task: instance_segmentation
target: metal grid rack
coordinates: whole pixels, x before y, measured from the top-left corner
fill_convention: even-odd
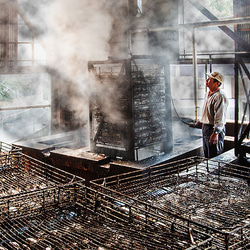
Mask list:
[[[92,96],[90,104],[90,136],[92,151],[109,155],[114,158],[118,156],[127,160],[141,160],[145,158],[144,151],[147,150],[147,157],[158,155],[161,153],[171,151],[173,146],[172,135],[171,103],[169,82],[170,82],[169,74],[170,68],[169,64],[159,57],[155,58],[151,56],[134,56],[129,59],[123,60],[89,61],[89,75],[92,83],[101,92]],[[112,110],[106,109],[112,105]],[[104,96],[108,96],[107,100]]]
[[[177,221],[180,218],[186,219],[186,224],[195,228],[211,233],[215,238],[214,244],[220,249],[244,249],[250,246],[250,192],[249,181],[250,177],[248,168],[232,164],[209,160],[199,157],[189,158],[138,171],[118,175],[96,180],[91,182],[91,187],[97,190],[121,199],[132,204],[136,200],[140,200],[145,207],[146,203],[156,214],[160,213],[166,216],[176,216]]]
[[[210,249],[213,238],[207,234],[192,229],[179,224],[178,222],[168,221],[159,215],[153,214],[145,209],[128,204],[128,210],[120,206],[121,201],[117,199],[79,184],[68,184],[63,186],[31,193],[20,194],[10,197],[0,198],[0,227],[1,231],[0,236],[0,248],[5,249],[106,249]]]
[[[75,183],[79,182],[84,183],[85,180],[82,178],[67,172],[54,167],[50,165],[28,156],[18,151],[13,152],[8,155],[8,159],[5,159],[0,166],[0,197],[4,197],[20,193],[24,193],[58,186],[63,185],[69,183]]]
[[[9,156],[18,152],[22,152],[22,149],[18,147],[8,143],[2,142],[0,140],[0,166],[7,165],[9,161]]]

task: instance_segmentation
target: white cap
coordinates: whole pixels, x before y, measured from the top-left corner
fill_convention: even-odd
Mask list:
[[[217,72],[214,72],[210,74],[208,73],[206,73],[207,76],[211,78],[215,79],[221,83],[223,83],[224,79],[224,78],[221,74]]]

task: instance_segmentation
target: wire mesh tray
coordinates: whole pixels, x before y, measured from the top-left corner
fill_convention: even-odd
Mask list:
[[[31,194],[20,194],[10,197],[1,198],[0,211],[0,227],[1,231],[0,236],[0,248],[5,249],[103,249],[192,249],[210,249],[213,238],[209,235],[178,224],[178,222],[168,221],[161,216],[153,214],[146,210],[134,206],[128,205],[128,210],[121,206],[121,201],[81,185],[77,184],[69,184],[62,187],[38,191]]]
[[[193,157],[150,168],[91,181],[91,187],[97,190],[113,196],[131,203],[135,200],[139,200],[155,209],[155,213],[159,213],[167,215],[172,214],[184,218],[196,228],[211,233],[217,240],[216,244],[218,248],[227,249],[236,249],[249,244],[250,232],[250,197],[249,176],[249,169],[232,164],[209,160],[199,157]]]
[[[0,197],[3,197],[13,195],[20,193],[31,192],[37,190],[44,189],[72,182],[84,182],[84,179],[75,175],[69,173],[54,167],[50,165],[28,156],[20,152],[14,152],[8,155],[8,160],[4,164],[0,166]]]

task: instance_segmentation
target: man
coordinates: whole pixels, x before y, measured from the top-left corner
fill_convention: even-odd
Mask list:
[[[209,93],[206,93],[202,113],[202,117],[200,122],[202,123],[203,144],[204,156],[207,158],[211,158],[216,156],[222,153],[224,149],[225,123],[226,125],[226,115],[228,103],[228,100],[226,96],[220,89],[220,87],[224,80],[224,78],[221,74],[217,72],[210,73],[212,74],[207,74],[208,78],[206,81],[206,85],[209,89]]]

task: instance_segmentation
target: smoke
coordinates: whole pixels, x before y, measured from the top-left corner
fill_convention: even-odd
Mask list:
[[[93,85],[89,80],[88,69],[88,61],[101,60],[106,60],[109,56],[126,55],[126,48],[128,41],[126,40],[127,32],[129,28],[128,21],[126,1],[122,0],[52,0],[19,0],[20,6],[23,11],[34,28],[34,32],[38,34],[37,40],[46,52],[46,65],[51,69],[50,72],[56,72],[53,90],[59,93],[58,98],[63,105],[75,112],[77,118],[84,121],[88,118],[89,112],[89,102],[88,97],[93,93],[102,97],[102,101],[105,106],[105,110],[112,120],[116,121],[120,119],[120,114],[114,111],[115,106],[112,101],[116,92],[116,88],[111,84],[105,86],[100,84]],[[141,34],[137,33],[133,41],[133,54],[149,54],[149,53],[167,56],[175,56],[178,51],[179,42],[178,39],[178,32],[155,32],[150,34]],[[162,26],[169,26],[169,22],[175,25],[178,20],[178,10],[176,1],[172,0],[162,5],[158,4],[162,1],[145,1],[142,11],[142,17],[138,23],[133,26],[133,28],[143,28],[147,27],[156,28]],[[218,39],[213,39],[213,47],[210,39],[201,39],[196,42],[199,50],[218,49],[220,45],[226,44]],[[198,21],[202,15],[195,8],[191,13],[189,5],[185,9],[185,17],[187,22],[189,16],[191,22]],[[185,39],[186,49],[191,51],[192,45],[192,40],[190,36]],[[175,83],[175,89],[180,92],[182,81],[179,77],[179,81]],[[29,32],[28,33],[24,30],[20,30],[23,37],[28,36]],[[190,84],[186,82],[185,87]],[[113,47],[109,47],[111,43]]]
[[[28,22],[25,24],[30,24],[30,29],[32,26],[32,32],[33,30],[35,36],[39,36],[41,38],[47,31],[48,30],[47,17],[48,16],[51,3],[51,1],[47,0],[32,0],[34,1],[26,0],[18,0],[18,4],[19,8],[18,8],[21,18],[25,18],[24,22]],[[30,32],[30,30],[24,31],[26,30],[19,30],[19,36],[21,35],[25,36],[29,36]],[[23,27],[19,26],[19,29]]]
[[[48,24],[49,28],[48,33],[45,38],[45,43],[48,56],[47,61],[48,65],[54,66],[71,79],[79,81],[81,77],[81,74],[86,72],[86,65],[89,60],[95,60],[106,59],[108,55],[108,43],[112,22],[112,18],[105,7],[105,1],[73,0],[55,0],[51,6],[50,15],[48,19]]]
[[[35,44],[35,49],[40,43],[43,51],[44,49],[46,56],[46,67],[49,71],[53,80],[53,85],[52,98],[54,98],[53,91],[57,91],[57,97],[62,106],[75,113],[75,119],[86,121],[89,114],[89,107],[88,98],[91,93],[96,91],[95,86],[91,86],[89,82],[88,71],[88,61],[93,60],[106,60],[109,55],[109,49],[110,35],[114,22],[114,18],[112,15],[113,7],[118,8],[120,5],[119,1],[110,1],[100,0],[96,1],[86,0],[18,0],[20,17],[19,21],[24,25],[19,25],[19,41],[31,41],[31,31],[35,37],[36,40],[39,44]],[[25,49],[25,45],[19,46],[19,58],[31,58]],[[25,103],[25,98],[21,98],[21,103],[16,102],[15,105],[25,106],[30,103]],[[37,54],[37,50],[35,50],[35,58],[40,58]],[[31,104],[37,104],[37,101]]]
[[[49,16],[47,20],[48,26],[48,31],[44,39],[44,43],[47,54],[47,62],[48,67],[53,68],[70,83],[67,84],[58,82],[57,88],[60,89],[62,102],[67,103],[68,108],[75,112],[79,119],[86,120],[88,116],[88,96],[93,91],[88,81],[88,61],[93,60],[102,60],[107,59],[109,50],[108,42],[110,38],[110,34],[112,26],[112,17],[109,13],[104,0],[99,1],[79,0],[55,0],[50,6]]]

